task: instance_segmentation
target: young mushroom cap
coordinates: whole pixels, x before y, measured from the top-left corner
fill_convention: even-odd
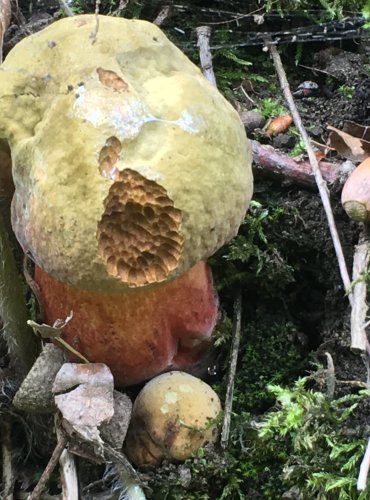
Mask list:
[[[343,207],[349,217],[355,221],[360,222],[367,222],[370,218],[370,158],[367,158],[351,173],[344,185],[341,198]]]
[[[35,278],[40,290],[40,296],[45,315],[44,321],[51,325],[59,318],[64,318],[73,310],[73,317],[63,330],[63,338],[90,361],[108,364],[114,376],[116,386],[127,386],[143,382],[169,369],[194,370],[201,364],[207,350],[211,344],[210,338],[218,317],[218,301],[213,288],[212,278],[210,270],[205,262],[200,262],[178,278],[157,288],[140,290],[134,293],[121,295],[86,292],[69,286],[56,280],[37,268]]]
[[[165,458],[177,460],[184,460],[188,458],[199,448],[203,446],[208,442],[215,442],[218,437],[218,420],[221,410],[221,404],[217,395],[211,387],[202,381],[186,373],[173,371],[159,376],[153,379],[144,387],[135,400],[130,424],[126,439],[125,449],[129,459],[137,465],[157,465]]]
[[[23,40],[10,52],[0,69],[0,137],[9,143],[12,155],[15,192],[12,208],[12,224],[19,242],[40,268],[58,280],[86,291],[114,293],[170,281],[213,253],[236,234],[251,198],[252,184],[250,147],[238,114],[179,49],[168,40],[158,27],[145,21],[99,16],[99,27],[94,44],[90,35],[96,31],[96,16],[87,15],[65,18]]]

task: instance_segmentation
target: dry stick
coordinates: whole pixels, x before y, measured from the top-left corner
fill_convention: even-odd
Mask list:
[[[60,455],[59,460],[60,470],[60,474],[62,489],[62,500],[79,500],[78,479],[75,458],[73,454],[65,447]],[[59,420],[56,416],[55,420],[55,424],[56,434],[59,441],[66,438],[63,432],[60,428]]]
[[[13,476],[12,457],[11,434],[11,425],[8,419],[3,418],[1,423],[0,432],[1,440],[2,474],[2,490],[3,498],[7,500],[13,500],[14,474]]]
[[[64,10],[67,15],[68,16],[72,16],[76,15],[74,13],[68,5],[65,0],[59,0],[60,5],[63,10]]]
[[[30,495],[28,500],[36,500],[40,499],[44,488],[46,483],[50,477],[57,464],[66,445],[68,440],[63,434],[57,444],[48,463],[39,480],[36,486]]]
[[[234,385],[236,370],[240,340],[241,324],[241,312],[242,306],[241,291],[239,290],[236,297],[234,305],[233,335],[230,364],[226,397],[225,402],[224,416],[221,435],[221,447],[226,450],[229,438],[231,416],[232,410]],[[217,87],[212,64],[212,57],[209,44],[211,29],[207,26],[203,26],[196,29],[198,40],[197,46],[199,47],[201,65],[205,76],[213,86]]]
[[[321,199],[326,215],[339,266],[340,273],[345,290],[348,294],[349,299],[351,306],[353,301],[353,297],[351,289],[351,283],[339,237],[336,227],[333,214],[330,203],[329,196],[329,192],[326,183],[323,178],[314,152],[311,145],[309,137],[304,127],[293,98],[281,60],[280,56],[275,45],[267,41],[267,45],[270,51],[280,82],[281,87],[296,126],[303,140],[309,159],[315,178]]]
[[[173,14],[174,13],[174,9],[172,5],[165,5],[161,10],[156,17],[153,22],[157,27],[162,26],[164,22],[170,18]]]
[[[358,353],[363,353],[364,345],[364,339],[367,340],[366,327],[366,323],[368,308],[366,300],[367,298],[367,289],[366,274],[370,259],[368,227],[365,223],[362,232],[360,236],[358,244],[355,248],[352,273],[353,293],[353,300],[351,314],[351,351]]]
[[[0,314],[3,324],[3,335],[7,344],[10,356],[10,362],[19,376],[24,377],[32,366],[37,357],[37,340],[27,322],[29,318],[24,295],[24,284],[17,269],[13,253],[11,248],[7,231],[2,214],[0,212]]]
[[[200,60],[204,75],[207,79],[213,86],[217,87],[216,82],[215,76],[213,70],[212,61],[212,57],[209,43],[211,34],[211,28],[208,26],[201,26],[196,29],[196,33],[198,41],[197,45],[199,49]]]
[[[230,425],[233,399],[234,385],[240,341],[241,327],[241,318],[242,298],[241,291],[239,290],[236,297],[234,305],[233,332],[233,337],[231,349],[230,364],[229,369],[228,382],[225,403],[224,416],[221,435],[221,446],[224,450],[227,448],[230,431]]]

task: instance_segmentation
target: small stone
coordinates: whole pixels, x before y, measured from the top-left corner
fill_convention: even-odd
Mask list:
[[[36,361],[14,397],[13,404],[17,409],[33,413],[46,413],[55,411],[54,396],[52,392],[52,388],[54,380],[62,365],[65,363],[66,359],[64,352],[59,348],[53,344],[49,343],[45,347]]]
[[[246,112],[242,112],[240,115],[241,120],[244,125],[246,132],[249,133],[253,132],[255,129],[259,128],[263,128],[266,122],[265,118],[259,113],[255,111],[248,111]]]
[[[127,395],[115,390],[113,394],[114,415],[109,422],[104,422],[100,427],[100,434],[103,440],[114,448],[118,450],[122,448],[130,421],[132,410],[132,404],[131,400]]]
[[[288,149],[293,148],[296,142],[296,141],[295,137],[290,134],[280,134],[273,138],[273,144],[274,148],[281,149]]]

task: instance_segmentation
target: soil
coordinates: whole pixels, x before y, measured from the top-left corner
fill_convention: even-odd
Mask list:
[[[334,362],[336,378],[340,381],[367,381],[367,369],[361,358],[350,351],[349,303],[344,294],[331,238],[323,208],[318,193],[258,176],[255,183],[254,199],[264,207],[280,207],[282,214],[275,223],[268,219],[262,226],[270,246],[276,250],[275,259],[271,265],[271,276],[283,280],[279,284],[267,275],[263,275],[263,280],[253,279],[243,287],[243,308],[244,322],[260,321],[261,314],[267,322],[291,321],[296,329],[291,341],[298,347],[299,359],[290,371],[290,381],[313,370],[310,361],[314,360],[326,366],[326,352],[330,352]],[[370,124],[370,92],[369,59],[364,45],[346,41],[327,43],[304,43],[298,66],[292,64],[298,49],[294,43],[282,47],[282,56],[293,91],[305,80],[312,80],[318,84],[320,90],[314,95],[296,100],[303,122],[314,140],[324,143],[328,136],[326,129],[327,123],[341,129],[344,120],[351,120],[364,125]],[[42,471],[52,451],[54,439],[44,428],[50,424],[49,416],[35,419],[26,417],[27,429],[32,427],[34,435],[30,439],[31,459],[20,443],[25,437],[24,428],[17,420],[16,426],[18,454],[27,461],[18,466],[22,479],[16,484],[18,489],[31,488],[33,473]],[[44,27],[60,15],[60,6],[58,1],[18,0],[19,9],[13,15],[12,24],[5,37],[4,55],[23,37]],[[252,72],[266,80],[261,82],[255,79],[250,95],[256,103],[269,97],[284,105],[283,98],[267,56],[259,48],[251,47],[247,56],[253,61]],[[348,220],[340,204],[341,186],[337,185],[331,189],[332,205],[348,266],[351,268],[354,246],[357,242],[359,227]],[[197,16],[204,19],[201,9],[181,16],[181,24],[178,17],[168,20],[164,29],[176,43],[183,44],[186,52],[196,58],[196,49],[190,27],[198,25]],[[82,486],[98,481],[89,491],[100,491],[100,493],[85,493],[83,498],[114,498],[104,490],[103,467],[80,460],[80,474]],[[231,318],[234,292],[233,288],[221,283],[226,279],[225,270],[219,268],[221,260],[213,263],[216,283],[220,284],[221,305]],[[245,111],[254,106],[237,90],[242,80],[231,75],[229,89],[222,88],[227,97],[238,101]],[[176,473],[187,489],[189,485],[189,470],[184,466],[167,465],[157,471],[158,476]],[[228,355],[228,346],[223,346],[217,353],[217,374],[211,379],[219,384],[226,375],[225,363]],[[364,403],[353,424],[360,435],[368,433],[369,405]],[[284,135],[273,139],[273,145],[288,153],[298,140],[296,135],[288,131]],[[161,3],[154,2],[140,12],[140,17],[152,20],[160,9]],[[0,360],[3,370],[7,369],[8,358],[2,345]],[[13,383],[6,377],[5,395],[11,397]],[[82,1],[81,6],[86,11],[93,11],[93,2]],[[115,10],[104,1],[101,9],[106,12]],[[265,410],[262,405],[249,410],[257,413]],[[272,141],[255,133],[256,138],[268,143]],[[185,26],[183,36],[173,29]],[[350,390],[342,385],[338,390],[344,394]],[[3,393],[0,397],[0,408],[5,408]],[[209,2],[195,2],[209,9]],[[273,78],[276,83],[274,88],[267,84]],[[289,377],[285,373],[283,381],[289,382]],[[264,498],[256,491],[254,498]],[[57,491],[58,487],[52,484],[51,491]],[[292,277],[286,277],[288,267]],[[343,89],[350,89],[351,97]]]

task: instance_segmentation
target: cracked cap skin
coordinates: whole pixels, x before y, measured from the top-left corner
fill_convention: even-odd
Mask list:
[[[0,136],[10,144],[13,164],[12,169],[15,190],[12,205],[12,226],[22,247],[44,271],[61,281],[84,290],[106,293],[117,293],[167,282],[209,256],[236,234],[249,204],[252,192],[251,153],[243,126],[235,110],[176,46],[169,41],[157,26],[144,21],[99,16],[99,27],[95,43],[91,37],[97,27],[94,14],[66,18],[23,40],[10,52],[0,69]]]

